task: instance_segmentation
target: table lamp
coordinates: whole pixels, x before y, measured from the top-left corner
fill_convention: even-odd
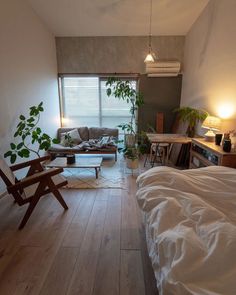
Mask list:
[[[214,131],[219,131],[220,129],[221,123],[221,119],[217,117],[213,116],[208,116],[204,121],[202,125],[203,128],[209,129],[205,134],[205,140],[208,141],[213,142],[215,138],[215,134]]]

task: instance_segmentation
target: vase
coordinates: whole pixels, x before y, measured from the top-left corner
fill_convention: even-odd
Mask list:
[[[70,164],[68,165],[73,164],[75,163],[75,155],[67,155],[67,164]]]
[[[224,142],[223,147],[223,151],[228,152],[232,151],[231,150],[231,140],[229,139],[225,139]]]

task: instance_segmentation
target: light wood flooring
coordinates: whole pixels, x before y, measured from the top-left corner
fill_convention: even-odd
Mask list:
[[[30,294],[51,295],[75,294],[84,295],[151,295],[158,294],[156,289],[154,276],[146,250],[145,235],[141,215],[136,202],[135,195],[136,188],[135,177],[127,174],[127,189],[87,189],[82,190],[74,189],[61,190],[70,210],[65,212],[56,199],[50,196],[41,199],[29,221],[23,230],[17,231],[18,225],[26,209],[15,204],[9,196],[0,200],[0,295],[16,294],[26,295]]]

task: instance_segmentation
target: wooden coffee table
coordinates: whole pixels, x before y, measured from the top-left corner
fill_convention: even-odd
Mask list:
[[[67,158],[65,157],[59,157],[49,162],[44,164],[44,166],[49,168],[53,167],[70,168],[94,168],[95,170],[96,180],[98,177],[98,171],[100,171],[103,158],[102,157],[98,157],[80,156],[76,156],[76,160],[75,163],[71,164],[67,164]]]

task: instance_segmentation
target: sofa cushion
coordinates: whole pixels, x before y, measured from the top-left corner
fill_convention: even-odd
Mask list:
[[[89,129],[89,139],[98,139],[102,137],[103,136],[107,135],[113,137],[118,138],[118,129],[114,128],[110,128],[96,127],[92,127],[90,128]]]
[[[76,153],[76,152],[81,150],[80,146],[78,145],[71,147],[66,147],[60,144],[53,144],[49,149],[48,151],[51,152],[66,153],[70,153],[72,152]]]
[[[88,127],[81,127],[75,128],[63,127],[58,129],[58,138],[60,141],[61,135],[61,133],[65,133],[70,131],[74,129],[78,129],[78,131],[82,140],[85,141],[89,140],[89,132]]]
[[[76,145],[80,144],[83,140],[81,138],[77,128],[75,129],[74,129],[70,131],[63,133],[61,133],[60,144],[66,147],[70,146],[70,144],[75,145]],[[66,135],[69,135],[70,137],[70,139],[66,138]]]

